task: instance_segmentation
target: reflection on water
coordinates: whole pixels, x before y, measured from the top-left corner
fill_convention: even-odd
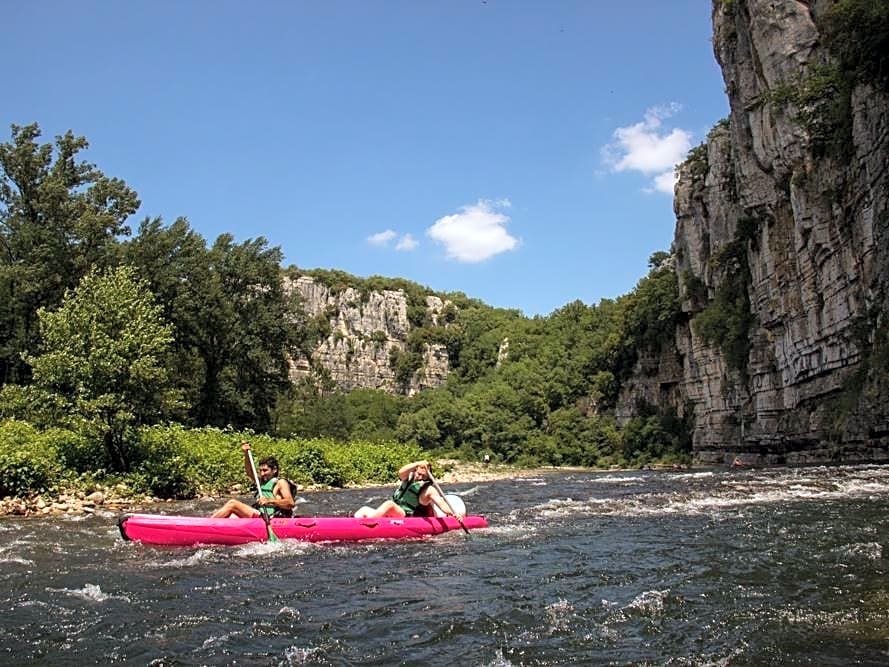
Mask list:
[[[889,597],[884,550],[889,534],[889,466],[730,471],[555,473],[513,480],[452,486],[473,512],[487,514],[492,527],[465,535],[457,531],[422,540],[349,544],[311,544],[286,541],[237,547],[157,548],[121,541],[112,514],[76,519],[0,521],[0,664],[266,665],[437,664],[498,665],[623,664],[704,665],[816,664],[885,664],[889,658]],[[382,491],[352,490],[304,494],[303,513],[345,515]],[[165,512],[207,515],[215,503],[163,504]]]

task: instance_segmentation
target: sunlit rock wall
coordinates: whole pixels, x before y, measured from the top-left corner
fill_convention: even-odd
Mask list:
[[[722,69],[731,110],[728,122],[718,124],[708,136],[705,162],[685,163],[675,193],[676,231],[672,248],[689,321],[710,303],[722,283],[743,277],[715,261],[721,249],[736,239],[742,224],[755,231],[745,242],[750,278],[748,292],[753,323],[749,336],[751,350],[741,369],[731,365],[720,349],[699,339],[691,322],[678,327],[673,346],[652,369],[652,360],[642,360],[637,374],[625,384],[617,412],[627,416],[638,396],[661,396],[682,412],[689,404],[697,416],[693,447],[698,461],[721,464],[737,454],[751,463],[798,463],[889,459],[888,396],[866,390],[856,396],[857,405],[837,410],[839,397],[846,395],[873,338],[874,322],[882,321],[886,310],[889,174],[889,101],[885,91],[865,84],[855,88],[851,100],[851,144],[842,156],[822,149],[792,104],[780,103],[782,91],[801,87],[815,67],[830,60],[820,41],[814,13],[823,11],[833,3],[789,0],[715,0],[713,16],[715,55]],[[674,376],[677,354],[682,372]]]
[[[449,371],[448,355],[445,347],[439,344],[425,345],[422,365],[406,386],[400,386],[390,362],[392,349],[404,352],[411,327],[408,318],[408,303],[404,292],[394,290],[372,291],[364,299],[358,290],[349,288],[337,293],[306,275],[292,281],[287,279],[285,288],[297,291],[309,318],[323,317],[329,321],[330,335],[320,341],[311,353],[311,358],[300,357],[291,361],[291,379],[295,381],[312,376],[313,370],[324,369],[340,389],[374,388],[411,395],[423,389],[437,387],[444,383]],[[434,323],[446,304],[439,297],[427,296],[427,307]]]

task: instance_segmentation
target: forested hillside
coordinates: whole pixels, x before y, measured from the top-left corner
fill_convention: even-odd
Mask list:
[[[635,418],[618,425],[613,410],[620,387],[642,350],[656,351],[681,316],[674,268],[666,252],[652,255],[650,272],[628,296],[591,305],[573,302],[545,317],[527,318],[517,311],[492,308],[460,293],[440,294],[400,278],[357,278],[335,270],[309,271],[281,266],[282,252],[263,238],[238,241],[226,233],[208,244],[183,217],[169,223],[148,217],[131,228],[139,197],[121,178],[108,176],[80,156],[88,141],[70,132],[43,144],[38,125],[13,126],[10,140],[0,145],[0,385],[0,417],[22,419],[40,428],[63,427],[102,443],[107,466],[124,469],[140,428],[154,424],[246,429],[278,436],[328,436],[345,441],[401,441],[441,452],[513,462],[586,465],[637,464],[689,456],[689,426],[675,410],[640,403]],[[387,289],[407,295],[409,328],[404,343],[389,359],[398,379],[406,383],[422,363],[424,345],[444,346],[450,370],[444,385],[408,396],[379,390],[339,391],[318,365],[298,383],[290,382],[289,364],[331,335],[329,317],[308,316],[297,293],[284,288],[287,277],[308,274],[337,290],[353,288],[363,295]],[[429,318],[425,304],[430,295],[445,304],[437,317]]]

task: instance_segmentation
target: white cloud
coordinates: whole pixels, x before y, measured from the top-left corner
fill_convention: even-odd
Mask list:
[[[368,242],[373,245],[385,246],[394,238],[397,236],[396,232],[390,229],[372,235],[366,238]]]
[[[678,175],[674,169],[657,175],[654,179],[654,186],[653,190],[673,195],[675,185],[678,179]]]
[[[409,251],[414,249],[418,246],[418,242],[414,239],[412,235],[408,233],[401,237],[395,246],[395,250],[400,251]]]
[[[498,254],[514,249],[519,241],[510,235],[505,228],[511,218],[499,211],[510,207],[510,200],[480,200],[475,204],[462,206],[459,213],[440,218],[425,232],[434,240],[444,245],[447,256],[460,262],[471,263],[482,262]]]
[[[374,234],[370,236],[366,239],[370,244],[382,247],[389,247],[391,241],[398,239],[393,246],[396,251],[410,251],[414,249],[419,245],[410,233],[399,236],[398,232],[387,228],[385,231]]]
[[[684,160],[691,147],[692,133],[676,127],[668,132],[662,126],[664,120],[672,116],[681,109],[680,105],[673,103],[669,105],[652,108],[646,111],[643,121],[630,126],[617,128],[613,133],[614,141],[603,148],[603,157],[614,172],[637,171],[649,176],[654,175],[651,189],[672,194],[675,182],[674,167]]]

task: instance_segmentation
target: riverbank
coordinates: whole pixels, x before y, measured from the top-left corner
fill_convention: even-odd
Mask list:
[[[595,469],[578,467],[556,467],[518,468],[513,466],[497,464],[489,464],[451,460],[440,460],[437,467],[444,471],[436,476],[437,481],[443,484],[456,484],[493,481],[512,478],[519,479],[534,477],[547,473],[577,471],[589,471]],[[435,472],[435,465],[432,471]]]
[[[8,497],[0,500],[0,516],[45,516],[84,515],[103,511],[116,513],[159,510],[157,506],[174,501],[135,493],[124,484],[99,485],[89,492],[69,489],[53,494],[44,494],[27,498]],[[555,467],[521,468],[502,464],[458,461],[453,459],[442,459],[433,461],[433,470],[438,470],[437,479],[443,485],[494,481],[504,479],[525,479],[551,473],[574,471],[591,471],[596,469],[577,467]],[[226,497],[249,495],[252,490],[236,485],[224,496],[206,496],[207,499],[222,499]],[[301,493],[334,489],[319,486],[300,489]],[[392,485],[394,482],[378,485],[367,484],[368,487]]]

